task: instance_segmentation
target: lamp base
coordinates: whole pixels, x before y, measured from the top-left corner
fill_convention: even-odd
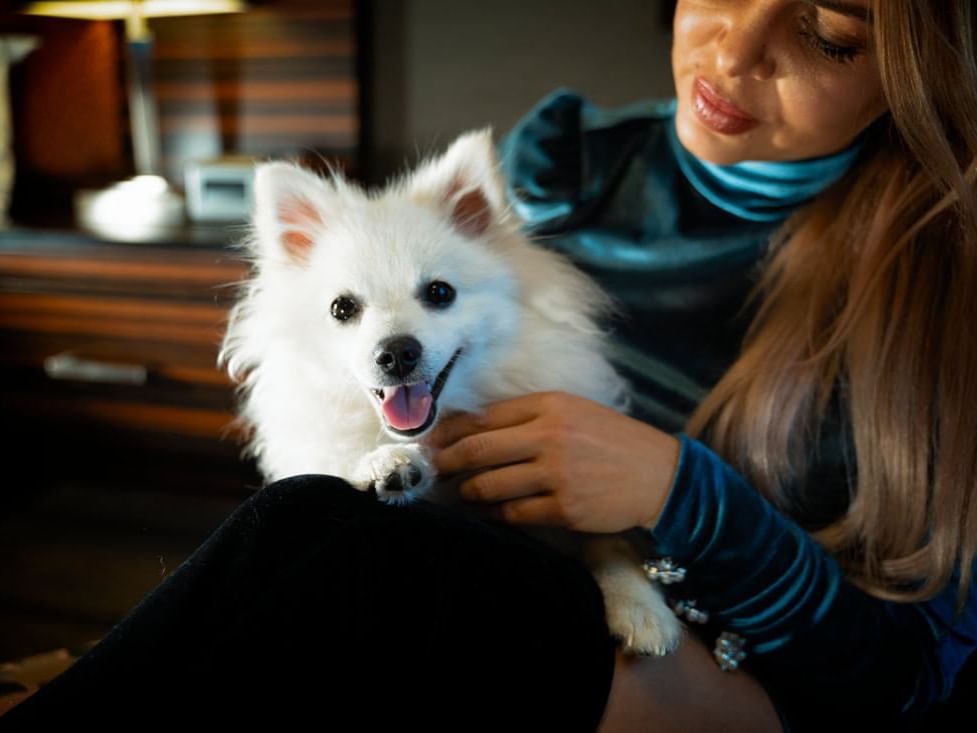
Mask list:
[[[99,234],[116,239],[145,239],[168,229],[178,228],[186,224],[184,198],[160,176],[140,175],[115,184],[105,189],[79,191],[75,198],[75,216],[80,225]]]

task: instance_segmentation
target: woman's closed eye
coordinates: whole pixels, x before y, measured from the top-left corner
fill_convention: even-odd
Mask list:
[[[865,44],[853,38],[842,40],[827,30],[820,21],[805,14],[800,16],[800,26],[798,34],[808,46],[827,60],[838,63],[850,63],[865,51]]]

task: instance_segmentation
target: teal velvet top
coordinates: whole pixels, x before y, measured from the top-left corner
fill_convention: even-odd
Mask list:
[[[841,398],[836,398],[809,475],[794,488],[803,509],[795,518],[782,515],[706,445],[681,434],[681,455],[674,485],[657,526],[646,535],[652,555],[669,558],[687,570],[685,581],[663,587],[674,601],[693,601],[709,620],[693,629],[711,642],[723,631],[743,638],[747,655],[743,663],[766,687],[786,724],[797,731],[838,724],[838,714],[869,713],[877,723],[899,715],[903,720],[949,694],[957,672],[977,644],[977,583],[961,616],[954,615],[955,583],[929,603],[892,603],[873,598],[847,582],[837,562],[806,533],[845,512],[849,478],[854,472]],[[679,433],[692,410],[735,359],[752,313],[746,304],[770,236],[792,207],[765,221],[750,220],[718,207],[691,184],[678,162],[672,137],[674,102],[645,102],[614,110],[600,110],[573,93],[560,91],[545,99],[513,129],[500,146],[503,170],[509,182],[511,203],[541,243],[569,256],[617,298],[622,314],[615,322],[612,359],[635,388],[634,414],[663,429]]]

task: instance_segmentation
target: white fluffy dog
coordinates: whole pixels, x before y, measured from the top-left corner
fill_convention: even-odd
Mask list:
[[[250,450],[268,481],[303,473],[333,474],[388,501],[446,497],[420,440],[442,414],[478,410],[491,402],[539,391],[564,391],[623,408],[626,386],[603,356],[604,338],[595,321],[609,304],[599,289],[562,257],[531,244],[508,210],[489,131],[462,135],[442,157],[429,161],[379,195],[370,195],[336,175],[328,181],[289,163],[263,163],[256,172],[252,247],[253,275],[232,314],[220,359],[241,384],[241,417],[251,430]],[[604,594],[610,630],[633,652],[662,654],[674,648],[681,636],[680,624],[643,573],[637,554],[621,537],[586,536],[582,550]]]

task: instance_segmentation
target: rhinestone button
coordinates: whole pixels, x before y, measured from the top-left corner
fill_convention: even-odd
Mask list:
[[[684,581],[686,574],[686,569],[677,566],[671,558],[660,558],[662,559],[651,561],[646,561],[643,565],[644,571],[649,580],[666,585]]]
[[[696,600],[681,600],[674,605],[673,610],[677,616],[686,618],[690,623],[703,624],[708,622],[709,616],[708,612],[698,609]]]
[[[738,667],[740,662],[747,656],[744,650],[745,644],[745,639],[735,634],[728,632],[724,632],[720,634],[712,654],[723,671],[735,671]]]

